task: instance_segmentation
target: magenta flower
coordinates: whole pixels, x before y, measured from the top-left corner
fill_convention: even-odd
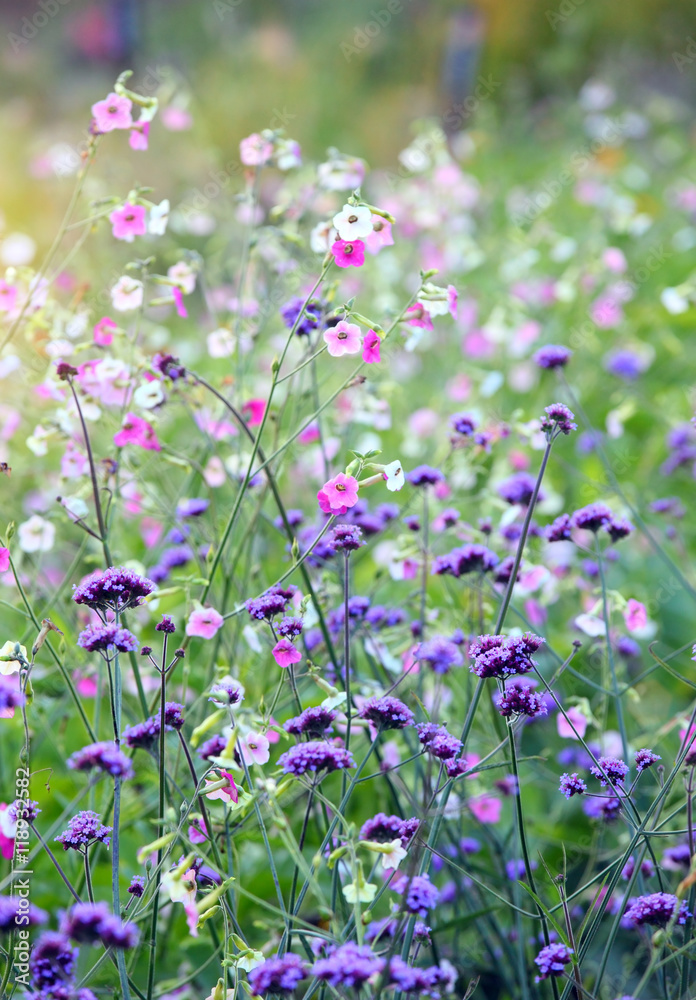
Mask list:
[[[360,240],[347,241],[341,240],[336,240],[331,247],[331,252],[334,257],[336,265],[342,268],[346,268],[350,266],[360,267],[364,264],[365,256],[365,244]]]
[[[356,504],[358,499],[358,481],[353,477],[340,472],[336,477],[328,481],[316,495],[322,512],[337,515],[345,514],[348,509]]]
[[[95,344],[102,346],[109,346],[113,341],[113,330],[117,328],[117,324],[109,317],[104,317],[96,323],[93,329],[93,335]]]
[[[9,569],[10,565],[10,550],[5,547],[0,547],[0,573],[5,573]]]
[[[224,623],[224,620],[221,614],[213,608],[209,607],[194,610],[190,615],[185,629],[187,636],[209,639],[213,637]]]
[[[377,333],[370,329],[364,337],[362,359],[366,363],[379,363],[381,359],[380,355],[381,339]]]
[[[272,653],[276,661],[281,668],[289,667],[292,664],[301,661],[302,657],[301,653],[288,638],[281,638],[272,650]]]
[[[458,307],[458,292],[454,285],[447,285],[447,296],[448,308],[451,315],[455,320],[457,319]]]
[[[104,133],[119,129],[129,129],[133,124],[131,115],[132,103],[130,99],[112,92],[107,98],[94,104],[91,108],[97,132]]]
[[[172,292],[173,298],[178,315],[183,318],[188,318],[188,313],[183,300],[183,296],[181,290],[177,287],[173,285]]]
[[[430,314],[426,308],[419,304],[414,304],[407,309],[404,317],[410,325],[432,331],[434,328]]]
[[[109,215],[109,219],[112,224],[112,233],[115,238],[129,242],[133,242],[135,235],[145,235],[147,231],[146,222],[146,211],[143,205],[134,205],[128,202],[116,209]]]
[[[206,781],[203,792],[208,799],[213,800],[221,800],[226,803],[232,802],[237,804],[239,795],[238,790],[231,773],[221,769],[219,772],[211,771],[211,781]],[[214,784],[224,779],[227,779],[227,785],[210,791],[205,790]]]
[[[334,357],[340,357],[347,354],[356,354],[360,351],[362,344],[361,332],[358,326],[342,320],[333,327],[327,328],[323,335],[329,354]]]
[[[150,128],[150,121],[142,123],[139,122],[133,125],[129,138],[129,144],[132,149],[139,151],[146,151],[148,148],[148,140]]]
[[[161,447],[154,430],[149,422],[129,411],[125,416],[121,430],[114,435],[114,444],[118,447],[123,447],[129,444],[135,444],[146,450],[160,451]]]
[[[248,400],[242,407],[242,412],[249,426],[257,426],[262,423],[266,408],[266,400],[257,398]]]
[[[17,294],[17,288],[9,284],[4,280],[0,279],[0,313],[11,311],[15,305]]]

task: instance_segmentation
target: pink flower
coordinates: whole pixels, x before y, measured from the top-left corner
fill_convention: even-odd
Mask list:
[[[617,326],[623,319],[623,311],[620,304],[612,298],[605,296],[601,296],[593,302],[590,309],[591,320],[601,329],[608,329]]]
[[[298,436],[298,441],[302,444],[311,444],[316,442],[320,439],[319,426],[315,423],[310,423]]]
[[[261,166],[269,162],[273,153],[273,146],[271,142],[259,134],[255,133],[240,141],[240,158],[242,163],[246,166]]]
[[[328,481],[317,494],[320,508],[323,512],[338,515],[345,514],[348,509],[356,504],[358,499],[358,481],[353,477],[340,472],[336,477]]]
[[[73,679],[76,689],[81,696],[91,698],[96,697],[98,690],[98,684],[95,676],[85,676],[79,671],[73,672]]]
[[[10,550],[5,547],[0,547],[0,573],[4,573],[9,569],[10,563]]]
[[[330,355],[334,357],[340,357],[347,354],[355,354],[360,351],[362,344],[361,332],[358,326],[342,320],[333,327],[327,328],[323,335]]]
[[[483,794],[470,800],[469,805],[471,811],[479,822],[493,824],[500,821],[502,810],[502,801],[496,797]]]
[[[200,637],[205,639],[209,639],[213,637],[224,623],[222,615],[212,607],[195,609],[190,615],[186,627],[186,635],[193,637]]]
[[[429,312],[422,305],[414,304],[406,310],[405,318],[410,325],[432,331],[434,328]]]
[[[645,606],[641,603],[634,599],[629,599],[624,614],[624,619],[628,630],[632,632],[645,628],[647,624],[647,612]]]
[[[129,138],[129,144],[132,149],[139,151],[144,151],[148,149],[148,140],[151,122],[147,121],[143,123],[135,123],[132,128]]]
[[[197,819],[188,827],[188,834],[190,841],[194,844],[198,844],[206,842],[208,838],[207,833],[207,829],[203,820],[201,819]]]
[[[251,399],[244,403],[242,407],[242,412],[246,417],[249,426],[257,426],[262,423],[266,408],[266,401],[262,399]]]
[[[182,292],[178,287],[174,286],[172,288],[172,293],[177,313],[181,318],[188,318],[188,313],[184,304]]]
[[[14,836],[16,826],[15,822],[3,815],[8,808],[8,804],[4,803],[0,803],[0,854],[5,859],[12,859],[14,852],[15,837]]]
[[[114,444],[118,447],[123,447],[129,444],[135,444],[146,450],[160,451],[161,447],[151,424],[146,420],[129,411],[125,417],[121,430],[114,437]]]
[[[378,253],[383,247],[394,245],[391,223],[380,216],[372,214],[372,231],[363,239],[367,250],[374,255]]]
[[[189,111],[184,108],[173,105],[169,105],[162,110],[161,115],[162,124],[170,131],[182,131],[190,129],[193,123],[192,117]]]
[[[363,346],[362,360],[366,363],[379,363],[381,359],[380,355],[381,339],[377,333],[370,329],[366,334],[364,339]]]
[[[300,662],[302,658],[301,653],[287,637],[283,637],[278,642],[273,649],[272,653],[276,661],[281,668],[285,668],[294,663]]]
[[[238,745],[239,751],[244,761],[248,765],[253,763],[264,764],[270,759],[269,744],[269,740],[262,734],[251,731],[239,741]]]
[[[112,233],[115,238],[129,242],[133,242],[135,235],[143,235],[147,232],[145,207],[141,205],[134,205],[128,202],[116,209],[109,215],[109,219],[112,224]]]
[[[334,257],[336,265],[342,268],[346,268],[350,266],[360,267],[364,264],[365,256],[365,246],[362,240],[355,240],[350,242],[341,240],[336,240],[331,247],[331,252]]]
[[[151,517],[144,517],[140,523],[140,533],[144,543],[147,548],[153,548],[158,544],[162,536],[164,529],[163,523]]]
[[[232,774],[225,770],[221,770],[217,772],[213,771],[211,775],[213,780],[207,781],[204,787],[204,794],[211,800],[221,800],[227,803],[231,802],[236,803],[238,802],[239,793]],[[223,779],[227,779],[227,784],[220,788],[207,792],[205,790],[210,785],[214,784]]]
[[[94,342],[100,346],[109,346],[113,341],[113,335],[112,330],[117,329],[117,323],[107,316],[103,318],[94,325],[93,332]]]
[[[12,310],[15,306],[17,294],[17,287],[10,285],[4,280],[0,278],[0,312],[7,312]]]
[[[571,707],[566,711],[567,720],[560,711],[556,717],[558,735],[563,738],[578,739],[584,738],[588,723],[588,720],[581,710],[575,707]]]
[[[458,292],[454,285],[447,285],[447,299],[449,311],[451,315],[454,319],[457,319],[458,296]]]
[[[106,133],[116,129],[127,129],[133,125],[131,112],[132,103],[129,98],[120,96],[112,92],[107,98],[94,104],[92,108],[96,130],[101,133]]]

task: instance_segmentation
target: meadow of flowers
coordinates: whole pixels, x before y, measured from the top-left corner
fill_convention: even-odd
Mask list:
[[[35,185],[50,184],[66,215],[41,254],[34,247],[46,234],[10,233],[0,245],[0,732],[0,995],[51,999],[296,997],[685,1000],[696,996],[694,821],[696,734],[693,533],[688,512],[696,462],[691,331],[696,305],[696,158],[684,107],[661,96],[637,111],[599,80],[588,81],[575,104],[502,125],[487,111],[449,146],[438,122],[422,121],[393,169],[370,172],[363,160],[332,148],[315,164],[279,125],[239,138],[239,153],[203,181],[184,175],[190,114],[163,85],[141,94],[126,74],[84,109],[84,141],[52,147],[34,166]]]

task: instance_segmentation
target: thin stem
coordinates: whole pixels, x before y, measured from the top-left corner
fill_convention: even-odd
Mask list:
[[[166,679],[166,655],[167,633],[164,633],[162,661],[160,672],[160,721],[159,744],[159,789],[158,806],[157,837],[161,838],[164,833],[164,820],[166,789],[165,751]],[[157,930],[163,850],[160,846],[158,850],[157,863],[157,872],[153,894],[148,963],[147,1000],[151,1000],[153,994],[156,963],[157,945]]]
[[[65,884],[73,897],[77,902],[81,902],[80,897],[65,874],[60,864],[51,850],[39,832],[31,821],[27,820],[27,822],[33,833],[34,833]]]
[[[611,639],[608,599],[603,554],[597,533],[595,533],[595,548],[600,577],[603,614],[605,627],[605,639],[607,651],[607,656],[611,677],[614,700],[618,726],[622,742],[622,748],[624,759],[628,759],[628,743],[621,695],[619,691],[613,647]]]
[[[84,855],[84,863],[85,883],[89,901],[93,903],[94,899],[89,860],[88,848],[85,848]]]

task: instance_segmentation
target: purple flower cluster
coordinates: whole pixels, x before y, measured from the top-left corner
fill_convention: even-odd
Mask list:
[[[245,604],[246,609],[252,618],[259,620],[265,620],[269,621],[278,614],[283,614],[295,591],[295,587],[286,589],[276,584],[258,598],[247,600]]]
[[[120,612],[139,605],[155,588],[155,584],[150,580],[140,576],[133,571],[122,567],[109,567],[105,572],[95,574],[73,589],[73,600],[77,603],[103,610],[107,609]]]
[[[405,993],[412,993],[437,999],[440,995],[438,987],[448,985],[448,975],[437,965],[425,968],[411,966],[399,956],[393,956],[389,963],[389,977],[388,984]]]
[[[545,640],[532,633],[526,633],[521,636],[489,635],[482,635],[470,646],[469,655],[472,661],[470,668],[479,678],[503,678],[527,673],[536,665],[531,656],[540,649]]]
[[[302,297],[293,297],[280,308],[280,314],[286,327],[292,329],[302,313],[302,317],[298,323],[295,332],[297,336],[308,336],[318,328],[324,306],[321,301],[315,299],[309,300],[303,314],[302,311],[305,301]]]
[[[564,794],[568,800],[574,795],[579,795],[587,792],[587,786],[584,780],[580,778],[577,772],[572,773],[565,773],[561,775],[560,782],[559,791]]]
[[[145,888],[145,879],[143,876],[135,875],[132,878],[127,890],[127,892],[131,894],[137,898],[141,898],[144,894]]]
[[[71,978],[79,952],[78,948],[72,946],[69,939],[63,933],[52,931],[46,931],[37,940],[32,950],[29,962],[29,968],[32,984],[37,990],[49,990],[54,986],[63,984]]]
[[[428,874],[410,876],[405,875],[391,883],[394,891],[403,895],[403,906],[406,912],[425,918],[428,911],[436,906],[440,898],[440,892],[431,882]]]
[[[436,575],[451,575],[457,578],[473,572],[479,572],[484,573],[492,570],[499,564],[499,557],[485,546],[478,544],[467,544],[435,558],[433,564],[431,572]]]
[[[527,716],[531,718],[548,715],[548,708],[543,694],[537,692],[531,684],[512,684],[495,700],[499,712],[503,717],[518,716]]]
[[[204,498],[188,498],[180,500],[177,504],[176,511],[177,517],[184,519],[194,517],[199,517],[207,511],[211,502]]]
[[[571,357],[573,352],[567,348],[557,345],[546,345],[538,350],[534,355],[532,360],[540,367],[546,369],[552,369],[564,367]]]
[[[609,523],[612,519],[612,511],[602,503],[593,503],[575,511],[572,517],[573,526],[579,528],[591,531],[595,533]]]
[[[548,542],[557,542],[571,539],[572,520],[569,514],[563,513],[556,518],[545,530],[545,536]]]
[[[330,729],[332,723],[336,717],[336,712],[320,706],[306,708],[301,714],[287,721],[283,726],[286,731],[297,736],[301,735],[320,736]]]
[[[95,944],[101,941],[106,948],[125,949],[133,948],[137,943],[139,936],[138,927],[132,923],[124,923],[110,911],[108,906],[105,902],[90,903],[75,903],[63,917],[61,923],[61,932],[79,943]]]
[[[577,426],[573,421],[575,416],[570,409],[563,404],[559,403],[555,403],[545,408],[545,415],[541,420],[541,430],[545,432],[549,441],[560,434],[568,435],[573,431],[577,430]]]
[[[24,704],[25,698],[22,692],[12,684],[7,681],[5,677],[0,676],[0,711],[4,711],[20,707]]]
[[[390,696],[380,697],[374,697],[367,699],[358,713],[358,717],[370,721],[380,730],[401,729],[414,724],[414,716],[410,709],[398,699]]]
[[[155,630],[168,634],[173,634],[176,630],[176,626],[170,615],[163,615],[161,621],[155,626]]]
[[[131,760],[118,748],[114,742],[102,741],[87,746],[72,754],[66,765],[71,769],[85,772],[96,768],[124,780],[130,779],[133,775],[133,766]]]
[[[419,820],[415,817],[404,819],[395,815],[389,815],[380,812],[366,821],[360,830],[359,839],[373,841],[381,843],[388,843],[397,838],[401,839],[402,845],[406,846],[414,836],[420,824]]]
[[[511,505],[529,506],[533,496],[536,484],[536,479],[526,472],[520,472],[510,477],[502,482],[498,485],[498,493],[502,499]],[[537,498],[539,503],[545,498],[540,490]]]
[[[288,750],[279,757],[278,763],[283,769],[284,773],[300,776],[308,772],[317,772],[323,770],[329,772],[355,767],[355,763],[351,753],[343,748],[319,741],[310,741],[305,743],[300,743]]]
[[[555,942],[541,949],[534,961],[540,970],[539,975],[535,977],[535,983],[550,977],[557,977],[562,975],[567,964],[571,961],[573,953],[567,946],[559,942]]]
[[[422,642],[413,655],[417,661],[426,663],[437,674],[446,674],[454,667],[462,666],[464,660],[463,656],[456,643],[441,636]]]
[[[312,975],[336,988],[358,989],[372,977],[382,972],[386,960],[375,955],[371,948],[350,941],[333,949],[327,956],[316,961],[311,970]]]
[[[335,525],[328,541],[331,546],[336,552],[343,551],[347,553],[355,551],[365,544],[362,540],[362,530],[355,524],[344,523]]]
[[[77,640],[78,645],[90,652],[100,652],[106,654],[115,650],[121,652],[133,652],[137,650],[139,644],[137,638],[127,629],[111,623],[90,625],[81,632]]]
[[[142,722],[128,727],[124,730],[123,737],[124,741],[128,747],[149,750],[155,743],[160,733],[161,721],[161,716],[159,712],[155,715],[150,717]],[[181,704],[168,701],[165,705],[165,729],[168,731],[181,729],[184,723],[183,708]]]
[[[602,786],[613,785],[617,784],[622,785],[629,771],[628,765],[622,759],[611,757],[600,757],[597,766],[593,764],[590,768],[591,774],[599,780]]]
[[[267,959],[249,972],[248,979],[252,995],[269,994],[275,995],[292,992],[302,979],[306,978],[308,971],[308,967],[299,955],[288,952],[283,955]]]
[[[430,723],[426,723],[417,725],[419,740],[429,754],[437,758],[445,761],[457,756],[463,748],[461,740],[450,734],[444,726],[440,726]]]
[[[285,616],[276,627],[277,633],[282,637],[294,639],[300,636],[303,630],[303,622],[301,617]]]
[[[32,823],[42,811],[37,801],[23,798],[18,798],[8,807],[7,812],[9,818],[16,822],[21,819],[27,822]]]
[[[7,933],[17,926],[17,918],[20,914],[28,919],[23,923],[25,927],[34,926],[45,923],[49,916],[42,910],[30,903],[28,911],[19,896],[0,896],[0,933]]]
[[[67,828],[54,839],[61,844],[65,850],[72,849],[83,852],[93,843],[100,842],[107,846],[110,842],[110,834],[113,828],[102,824],[98,814],[90,810],[79,812],[69,820]]]
[[[412,485],[416,487],[434,485],[443,481],[445,477],[441,471],[425,464],[416,467],[409,472],[406,476],[407,481]]]
[[[651,894],[637,897],[629,902],[625,912],[625,916],[628,922],[636,927],[645,925],[665,927],[678,909],[676,923],[683,925],[691,915],[685,900],[679,901],[676,895],[663,892],[658,892]]]
[[[636,768],[639,774],[643,772],[643,771],[657,763],[662,758],[651,750],[646,748],[636,751],[634,759]]]
[[[648,858],[641,860],[640,871],[644,877],[653,877],[655,874],[655,868],[653,862]],[[631,879],[635,870],[635,858],[631,856],[621,872],[621,878],[627,881]]]
[[[467,437],[472,436],[478,425],[478,421],[471,414],[463,413],[455,413],[450,418],[450,424],[457,433]]]

